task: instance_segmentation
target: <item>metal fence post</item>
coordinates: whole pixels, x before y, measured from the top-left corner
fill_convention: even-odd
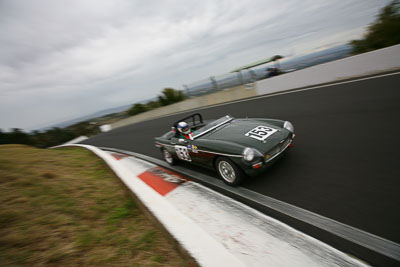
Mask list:
[[[242,85],[244,84],[243,77],[243,76],[240,70],[237,72],[237,74],[238,80],[241,86]]]
[[[190,90],[188,86],[187,85],[183,85],[184,91],[186,91],[186,95],[189,99],[190,97]]]
[[[249,71],[251,79],[251,83],[255,83],[253,82],[257,81],[257,76],[255,72],[251,69],[249,69]]]
[[[210,79],[212,87],[212,89],[215,89],[213,90],[218,91],[218,85],[216,80],[214,76],[211,76]]]

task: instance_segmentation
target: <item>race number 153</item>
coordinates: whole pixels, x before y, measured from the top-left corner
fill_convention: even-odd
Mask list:
[[[279,130],[269,127],[265,126],[257,126],[257,127],[251,130],[244,135],[262,141],[264,140]]]

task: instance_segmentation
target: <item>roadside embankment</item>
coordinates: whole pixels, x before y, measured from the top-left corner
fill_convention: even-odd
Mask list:
[[[112,129],[151,119],[182,112],[187,110],[196,109],[204,107],[231,101],[233,100],[251,97],[256,96],[256,91],[254,87],[248,88],[243,86],[236,87],[197,97],[193,98],[180,102],[170,105],[159,108],[146,112],[127,118],[111,124]]]
[[[138,202],[133,199],[129,192],[105,163],[91,152],[83,148],[40,149],[19,145],[0,145],[0,266],[45,266],[49,265],[62,266],[131,266],[135,264],[139,266],[189,266],[189,262],[183,258],[170,242],[168,237],[142,213]]]

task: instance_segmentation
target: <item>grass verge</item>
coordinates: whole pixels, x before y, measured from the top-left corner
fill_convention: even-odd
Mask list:
[[[106,164],[86,149],[76,148],[49,149],[43,150],[21,145],[1,145],[0,150],[0,261],[2,266],[25,266],[58,265],[67,266],[88,265],[111,266],[190,266],[189,262],[176,250],[165,235],[141,212],[136,201],[132,198],[116,176],[111,172]]]

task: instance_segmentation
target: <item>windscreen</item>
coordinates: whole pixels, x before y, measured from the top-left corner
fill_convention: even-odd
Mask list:
[[[229,115],[224,116],[206,125],[195,131],[194,132],[194,139],[211,131],[233,120],[233,117]]]

